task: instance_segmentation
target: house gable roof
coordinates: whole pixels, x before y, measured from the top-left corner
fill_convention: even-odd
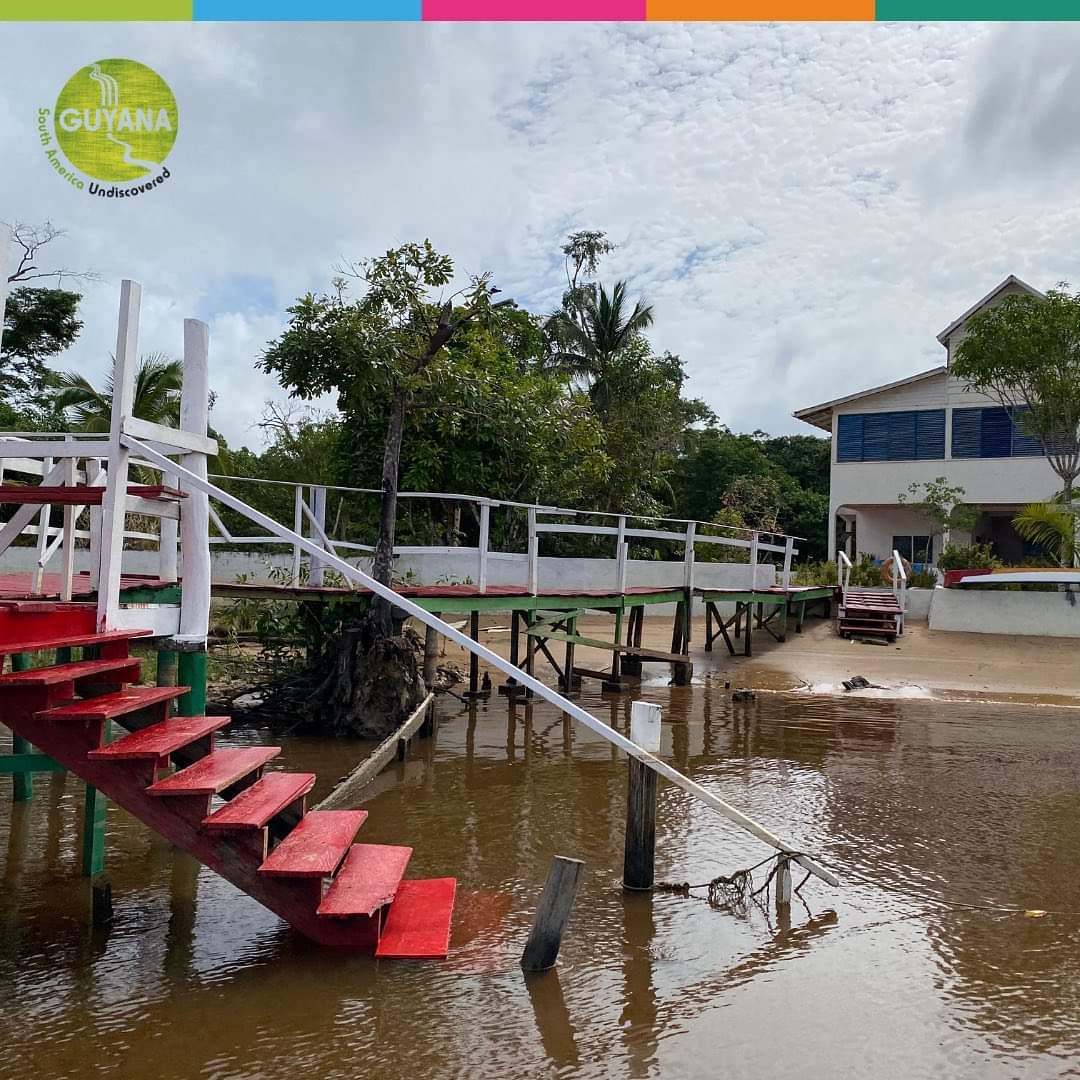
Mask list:
[[[1013,274],[1010,274],[990,292],[978,301],[937,335],[937,340],[944,346],[952,333],[966,322],[973,315],[996,299],[1003,291],[1011,286],[1016,286],[1034,296],[1040,298],[1046,298],[1044,294]]]
[[[811,424],[831,433],[832,429],[832,413],[838,406],[928,379],[946,373],[947,367],[941,365],[915,375],[889,383],[870,388],[797,411],[792,414],[795,418]]]

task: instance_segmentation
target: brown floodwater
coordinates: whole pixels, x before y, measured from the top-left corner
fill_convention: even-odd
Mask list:
[[[456,874],[460,882],[451,956],[444,962],[389,962],[328,952],[299,940],[266,911],[111,807],[108,863],[116,914],[108,929],[89,929],[87,887],[77,872],[81,786],[71,779],[39,777],[33,803],[11,806],[9,779],[0,788],[0,1076],[16,1078],[280,1078],[735,1077],[1055,1077],[1080,1074],[1080,916],[1027,917],[993,910],[994,906],[1080,911],[1080,710],[1005,705],[766,694],[735,705],[715,686],[644,690],[665,707],[664,757],[842,874],[839,890],[810,880],[786,921],[754,909],[742,918],[679,895],[625,896],[620,885],[627,763],[605,743],[546,705],[508,707],[503,699],[444,717],[439,735],[370,788],[364,840],[415,845],[411,874]],[[658,878],[697,883],[758,861],[767,850],[677,790],[662,784],[658,815]],[[585,859],[586,877],[556,972],[525,981],[517,963],[547,864],[554,853]],[[290,737],[283,763],[319,771],[325,788],[360,756],[361,746]],[[630,703],[584,694],[585,706],[625,731]],[[273,733],[242,729],[233,741],[265,741]]]

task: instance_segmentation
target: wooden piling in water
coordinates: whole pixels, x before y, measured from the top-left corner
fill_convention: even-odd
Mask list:
[[[560,950],[562,937],[572,911],[584,866],[583,861],[556,855],[552,861],[520,964],[525,973],[541,972],[554,967]]]
[[[625,837],[623,886],[629,890],[651,890],[654,883],[656,802],[657,796],[657,774],[637,758],[628,758],[628,792]],[[631,706],[631,739],[652,754],[660,750],[661,717],[660,705],[637,701]]]
[[[792,883],[790,861],[787,857],[782,856],[777,859],[777,872],[775,878],[775,890],[776,906],[778,910],[782,910],[790,906],[792,893]]]

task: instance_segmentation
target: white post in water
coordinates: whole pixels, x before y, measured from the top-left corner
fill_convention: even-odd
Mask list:
[[[314,520],[311,530],[312,538],[320,542],[320,547],[324,545],[326,514],[326,488],[322,486],[314,486],[312,490],[312,504],[311,509]],[[309,584],[316,587],[321,587],[324,583],[324,565],[321,560],[313,558],[310,565]]]
[[[538,592],[538,551],[537,512],[535,507],[529,507],[528,512],[528,570],[527,587],[530,594],[535,596]]]
[[[749,557],[750,565],[750,592],[756,591],[759,547],[759,535],[757,531],[753,531],[751,540]]]
[[[134,397],[134,387],[137,358],[141,286],[136,282],[124,280],[121,286],[117,341],[113,375],[113,397],[110,426],[107,480],[102,504],[99,579],[98,586],[97,623],[99,631],[112,629],[119,614],[119,595],[121,579],[130,452],[122,440],[123,419],[131,415]]]
[[[208,632],[211,586],[208,497],[205,492],[181,480],[181,489],[187,496],[181,500],[180,529],[183,561],[181,610],[178,637],[194,645],[204,643]],[[187,318],[184,322],[184,371],[181,401],[180,429],[206,437],[209,408],[208,329],[206,323]],[[207,475],[206,454],[194,452],[183,455],[180,463],[203,481]]]
[[[487,577],[488,555],[490,528],[490,503],[480,503],[479,512],[478,567],[477,585],[479,593],[484,594],[487,588]]]
[[[650,890],[654,883],[656,802],[657,796],[657,774],[642,761],[632,757],[628,761],[629,776],[624,855],[624,888],[631,890]],[[631,704],[630,736],[633,743],[652,754],[658,753],[661,745],[661,708],[658,704],[636,701]]]

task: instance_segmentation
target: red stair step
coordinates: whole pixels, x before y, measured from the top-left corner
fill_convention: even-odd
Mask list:
[[[412,847],[366,844],[355,844],[350,848],[343,865],[334,879],[318,908],[318,915],[336,917],[373,914],[381,907],[393,900],[412,852]]]
[[[335,872],[348,851],[357,832],[369,814],[364,810],[319,811],[314,809],[307,814],[259,867],[259,874],[288,877],[327,877]]]
[[[117,659],[83,661],[57,665],[0,675],[0,688],[13,685],[24,686],[49,686],[71,681],[83,680],[95,676],[112,674],[113,678],[101,680],[107,682],[135,682],[140,674],[141,663],[138,659],[119,658]]]
[[[30,485],[0,484],[0,504],[13,505],[102,505],[105,490],[103,487],[84,485]],[[174,500],[186,497],[183,492],[161,485],[143,485],[131,484],[127,490],[129,495],[152,499]]]
[[[131,733],[106,746],[90,751],[87,757],[98,760],[125,760],[148,759],[155,760],[167,757],[175,751],[208,736],[224,727],[231,721],[227,716],[195,716],[191,717],[175,717]]]
[[[107,720],[176,699],[189,692],[187,687],[167,687],[134,687],[101,696],[73,701],[65,705],[37,713],[34,719],[45,720]]]
[[[452,914],[456,891],[456,879],[452,878],[402,880],[390,908],[375,955],[384,958],[443,958],[448,954]]]
[[[211,830],[262,829],[274,817],[288,806],[308,793],[314,785],[317,776],[311,773],[270,772],[240,793],[223,807],[203,820],[203,827]]]
[[[253,747],[217,749],[194,764],[150,785],[146,790],[150,795],[161,796],[213,795],[218,793],[267,763],[280,753],[280,747],[261,747]]]
[[[119,642],[152,635],[154,631],[147,629],[121,630],[83,635],[70,635],[59,637],[19,640],[10,642],[0,642],[0,656],[18,653],[32,653],[38,651],[67,647],[93,646],[115,642]]]

